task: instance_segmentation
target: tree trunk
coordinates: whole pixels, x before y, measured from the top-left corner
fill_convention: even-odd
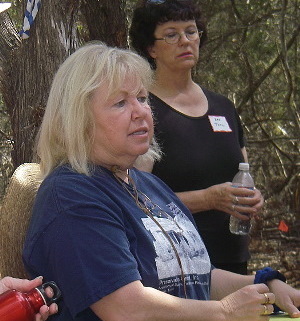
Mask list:
[[[13,150],[12,157],[14,168],[23,163],[32,161],[34,142],[43,114],[54,73],[65,58],[77,48],[80,43],[90,40],[99,39],[111,46],[127,47],[127,34],[125,6],[125,0],[52,0],[50,1],[42,1],[42,5],[30,30],[30,37],[25,40],[21,40],[14,26],[7,13],[0,14],[0,90],[3,96],[3,100],[11,120]],[[86,35],[82,40],[77,28],[80,18],[86,21],[81,21],[82,30],[87,30]],[[25,7],[27,0],[22,0],[23,7]]]
[[[29,39],[20,41],[15,29],[10,26],[10,31],[7,37],[3,39],[4,45],[0,47],[1,56],[5,56],[1,62],[1,90],[4,102],[10,117],[13,139],[13,144],[12,159],[15,168],[22,163],[31,161],[34,142],[36,135],[46,103],[48,93],[53,76],[59,65],[76,47],[78,43],[76,32],[76,26],[74,17],[77,13],[78,7],[77,1],[72,2],[57,0],[44,1],[36,17],[36,19],[30,31],[30,35]],[[1,26],[0,34],[7,32],[6,28]],[[25,0],[23,0],[23,5],[25,5]]]
[[[85,18],[87,27],[89,32],[89,40],[100,40],[104,42],[110,46],[124,47],[128,47],[127,36],[127,30],[126,11],[125,9],[126,5],[125,0],[84,0],[81,10]]]

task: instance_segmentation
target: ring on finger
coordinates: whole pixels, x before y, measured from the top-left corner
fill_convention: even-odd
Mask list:
[[[265,293],[262,294],[265,296],[265,300],[264,305],[270,304],[270,300],[269,296]]]
[[[238,204],[239,202],[239,200],[237,196],[235,196],[234,200],[234,204]]]
[[[269,314],[268,309],[266,304],[263,304],[264,310],[265,311],[261,314],[264,315],[268,315]]]
[[[235,210],[236,205],[234,203],[232,206],[232,211],[236,211]]]

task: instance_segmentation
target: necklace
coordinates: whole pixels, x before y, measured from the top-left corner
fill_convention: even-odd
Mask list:
[[[162,210],[160,206],[152,202],[152,200],[145,194],[137,189],[134,181],[130,175],[128,170],[125,175],[128,180],[128,184],[120,178],[117,174],[119,170],[117,166],[112,167],[112,172],[114,177],[135,201],[136,205],[157,225],[170,244],[175,254],[178,264],[180,268],[181,277],[185,298],[187,298],[187,292],[185,279],[182,262],[178,252],[175,245],[173,241],[167,232],[156,218],[154,212],[153,214],[153,209],[156,208],[159,210],[159,217],[164,217],[173,221],[182,233],[182,229],[171,215],[166,212],[167,211]],[[140,201],[141,197],[143,197],[144,201]]]

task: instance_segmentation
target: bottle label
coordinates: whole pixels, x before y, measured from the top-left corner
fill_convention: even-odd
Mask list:
[[[246,188],[252,190],[254,190],[254,187],[248,187],[236,184],[232,184],[232,187],[239,188]]]

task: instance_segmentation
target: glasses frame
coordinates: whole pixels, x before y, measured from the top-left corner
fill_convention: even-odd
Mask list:
[[[176,34],[180,35],[179,36],[178,40],[175,42],[169,42],[167,41],[167,37],[155,38],[153,39],[158,40],[163,40],[168,44],[172,44],[170,45],[177,44],[178,44],[181,39],[182,35],[184,34],[186,38],[190,41],[195,41],[199,39],[201,39],[202,35],[203,35],[203,31],[198,31],[198,38],[194,39],[189,39],[189,35],[186,32],[180,33],[177,32]]]

